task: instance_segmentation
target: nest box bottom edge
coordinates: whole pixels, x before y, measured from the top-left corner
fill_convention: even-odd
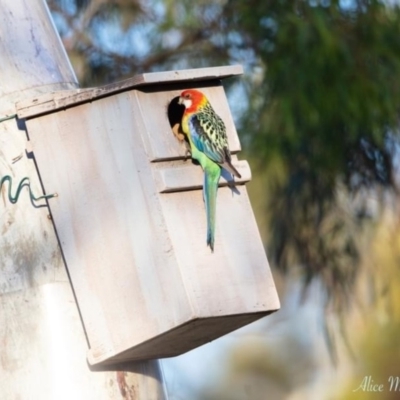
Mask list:
[[[279,309],[258,312],[217,317],[196,318],[159,335],[149,340],[129,348],[118,353],[110,354],[100,354],[98,350],[93,349],[89,349],[87,357],[88,362],[91,367],[113,366],[130,362],[134,362],[178,356],[212,341],[270,314],[278,310]]]

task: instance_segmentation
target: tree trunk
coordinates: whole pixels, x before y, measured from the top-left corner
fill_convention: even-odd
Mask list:
[[[80,400],[129,399],[149,400],[165,398],[162,386],[158,361],[125,365],[122,371],[91,372],[86,362],[87,342],[78,310],[47,207],[36,208],[30,200],[27,188],[23,189],[17,203],[13,205],[8,201],[6,182],[1,191],[0,202],[0,399]],[[76,88],[78,84],[63,47],[55,30],[45,2],[41,0],[0,0],[0,58],[1,62],[0,99],[0,119],[15,113],[15,103],[42,93]],[[0,179],[7,174],[13,177],[13,194],[20,180],[26,176],[30,178],[32,191],[36,195],[42,194],[40,184],[33,160],[26,157],[27,138],[23,122],[13,118],[0,123]]]

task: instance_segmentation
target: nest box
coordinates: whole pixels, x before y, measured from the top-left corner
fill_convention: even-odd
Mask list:
[[[49,200],[49,206],[76,297],[90,346],[88,357],[90,365],[113,364],[127,361],[175,356],[206,343],[279,309],[279,300],[245,186],[251,177],[248,162],[236,158],[240,145],[221,81],[222,78],[242,74],[241,66],[222,67],[144,74],[122,82],[98,88],[70,90],[51,93],[17,104],[18,117],[25,119],[29,138],[40,176],[46,193],[57,193],[58,197]],[[213,254],[206,244],[206,220],[202,192],[202,169],[188,158],[185,144],[176,139],[172,128],[183,113],[174,101],[185,88],[196,88],[203,92],[226,125],[233,164],[241,174],[233,191],[222,178],[218,193],[215,250]]]

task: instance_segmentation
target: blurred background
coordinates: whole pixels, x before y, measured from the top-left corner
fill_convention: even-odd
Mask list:
[[[101,85],[130,77],[138,73],[176,69],[241,64],[246,68],[244,77],[223,81],[243,147],[240,158],[249,160],[254,178],[248,186],[253,207],[282,302],[282,309],[273,315],[182,356],[162,361],[169,398],[174,400],[311,399],[400,399],[400,206],[399,199],[400,169],[399,124],[400,87],[400,9],[396,1],[341,0],[277,1],[241,0],[47,0],[55,23],[82,87]],[[383,392],[373,392],[373,384],[382,384]]]

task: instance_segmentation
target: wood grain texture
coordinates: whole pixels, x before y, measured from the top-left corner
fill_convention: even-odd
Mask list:
[[[199,81],[212,80],[219,80],[223,78],[240,75],[243,73],[243,67],[238,64],[233,66],[214,67],[197,69],[179,70],[141,74],[129,79],[100,87],[94,88],[81,89],[60,91],[46,94],[33,98],[18,102],[17,106],[19,118],[29,118],[33,116],[68,107],[118,93],[132,88],[182,82],[195,84]]]
[[[173,134],[166,113],[166,104],[183,89],[178,86],[157,91],[130,90],[26,121],[46,193],[59,193],[57,198],[50,200],[50,207],[82,315],[90,345],[89,362],[95,365],[106,365],[125,361],[178,355],[278,309],[279,300],[244,185],[237,186],[235,193],[228,187],[221,187],[218,194],[217,213],[216,250],[212,254],[206,244],[206,218],[201,190],[187,190],[199,187],[200,167],[182,162],[182,145]],[[214,85],[202,88],[228,126],[229,144],[238,150],[240,146],[222,87]],[[244,171],[244,180],[250,179],[251,173],[246,162],[233,160]],[[183,191],[169,193],[159,193],[178,189]]]

